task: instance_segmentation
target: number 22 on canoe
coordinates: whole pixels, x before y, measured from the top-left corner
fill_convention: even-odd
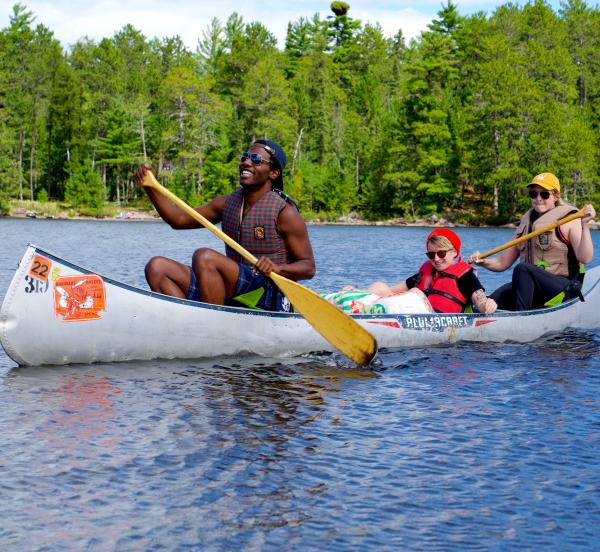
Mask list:
[[[364,328],[348,315],[311,290],[300,284],[271,271],[269,276],[289,300],[294,307],[317,332],[342,353],[358,365],[367,365],[373,358],[377,351],[377,343],[374,337]],[[149,169],[145,174],[143,185],[154,189],[163,195],[223,241],[253,265],[257,263],[257,258],[186,203],[159,183]]]

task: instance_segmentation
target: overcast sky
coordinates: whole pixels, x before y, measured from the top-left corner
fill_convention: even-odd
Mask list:
[[[214,16],[223,22],[236,10],[246,22],[259,21],[276,36],[282,48],[288,22],[295,22],[302,17],[310,18],[317,12],[323,19],[331,14],[330,1],[300,0],[98,0],[20,0],[22,4],[36,16],[34,24],[41,23],[54,32],[54,36],[66,47],[85,36],[98,41],[103,38],[110,38],[119,30],[129,23],[139,30],[148,38],[161,38],[179,35],[190,49],[195,50],[198,40]],[[365,22],[380,23],[386,36],[393,36],[400,28],[407,39],[418,36],[446,2],[441,0],[404,1],[400,0],[349,0],[351,17]],[[491,14],[497,7],[506,3],[502,1],[458,0],[456,4],[461,15],[469,15],[478,11],[484,11]],[[0,0],[0,28],[8,27],[15,0]],[[555,11],[560,7],[560,0],[548,2]],[[516,0],[515,4],[524,5],[523,0]]]

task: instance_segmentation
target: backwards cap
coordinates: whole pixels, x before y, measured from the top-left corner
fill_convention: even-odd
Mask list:
[[[437,235],[442,236],[449,240],[453,247],[456,251],[457,255],[460,254],[461,242],[460,238],[456,233],[449,229],[445,228],[437,228],[430,232],[426,240],[427,244],[432,237]]]
[[[271,156],[280,172],[280,174],[273,182],[273,188],[278,189],[283,191],[283,180],[282,176],[286,163],[286,154],[279,144],[273,141],[265,139],[259,139],[254,141],[254,143],[262,146]]]

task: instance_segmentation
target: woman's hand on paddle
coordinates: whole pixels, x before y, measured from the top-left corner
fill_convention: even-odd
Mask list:
[[[582,219],[582,223],[586,223],[590,221],[596,217],[596,212],[592,204],[586,204],[581,209],[585,215]]]
[[[467,263],[472,264],[484,266],[485,260],[486,259],[482,259],[478,256],[480,255],[480,251],[476,251],[467,258]]]

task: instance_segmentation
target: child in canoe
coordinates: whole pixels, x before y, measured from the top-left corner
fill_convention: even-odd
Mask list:
[[[347,286],[340,292],[323,295],[326,299],[348,312],[373,314],[380,313],[424,313],[428,312],[455,313],[463,312],[473,304],[482,314],[492,314],[497,308],[496,302],[487,296],[471,265],[461,259],[460,254],[461,240],[454,231],[444,228],[438,228],[429,233],[426,240],[426,254],[428,259],[415,274],[403,281],[391,286],[379,281],[373,283],[364,291]]]

